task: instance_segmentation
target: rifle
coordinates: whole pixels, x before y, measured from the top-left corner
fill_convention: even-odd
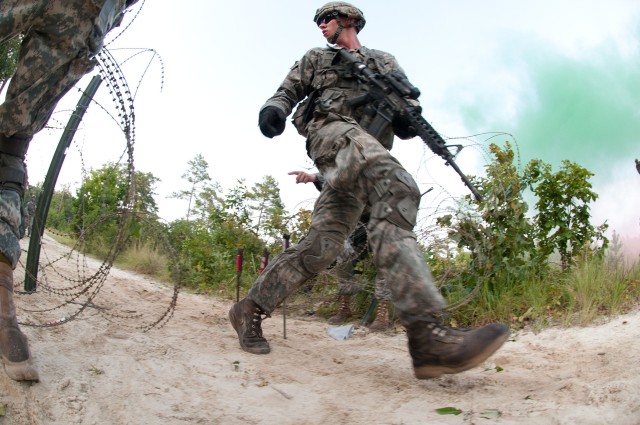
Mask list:
[[[402,74],[394,73],[383,75],[374,72],[355,56],[346,49],[339,48],[338,55],[348,61],[352,66],[355,72],[361,76],[370,85],[370,91],[366,94],[353,99],[349,103],[353,107],[378,101],[375,112],[375,116],[368,131],[375,136],[377,130],[390,123],[395,114],[399,113],[406,117],[411,126],[416,130],[417,136],[423,140],[430,150],[444,159],[446,164],[455,170],[472,193],[478,202],[482,201],[482,196],[454,161],[455,155],[450,152],[449,147],[438,133],[426,120],[421,114],[419,108],[412,104],[411,100],[416,100],[421,92],[407,80]],[[462,145],[452,145],[457,148],[456,155],[462,149]]]

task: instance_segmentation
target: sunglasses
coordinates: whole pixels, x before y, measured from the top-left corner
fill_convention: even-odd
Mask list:
[[[318,27],[319,26],[324,23],[325,24],[327,24],[332,20],[336,18],[336,16],[332,14],[328,14],[318,18],[317,22],[316,22]]]

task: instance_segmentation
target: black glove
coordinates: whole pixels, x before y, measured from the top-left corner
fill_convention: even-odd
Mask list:
[[[417,130],[411,125],[407,116],[403,114],[397,114],[392,121],[392,126],[394,134],[401,139],[405,140],[413,138],[417,135]]]
[[[269,138],[272,138],[279,135],[284,131],[286,122],[286,115],[282,110],[274,106],[268,106],[261,110],[259,116],[259,126],[263,135]]]

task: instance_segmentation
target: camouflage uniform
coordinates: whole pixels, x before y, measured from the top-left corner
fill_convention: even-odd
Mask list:
[[[92,70],[95,65],[94,55],[101,49],[105,34],[120,23],[125,8],[137,1],[125,0],[1,0],[0,5],[0,44],[21,33],[25,34],[16,71],[8,87],[4,103],[0,107],[0,251],[15,268],[20,255],[19,235],[21,195],[26,183],[26,171],[23,161],[31,138],[44,127],[58,102],[84,75]]]
[[[267,314],[273,311],[279,303],[311,277],[329,266],[342,251],[345,239],[353,232],[365,208],[372,212],[367,227],[370,245],[377,270],[383,274],[390,286],[392,300],[403,323],[410,323],[431,312],[438,311],[445,307],[445,302],[435,285],[413,232],[421,193],[412,177],[388,151],[392,145],[394,133],[391,125],[379,132],[377,140],[365,130],[372,119],[365,106],[353,108],[346,102],[367,92],[367,88],[350,69],[348,64],[334,63],[336,51],[328,48],[314,48],[307,52],[300,61],[296,62],[277,91],[261,108],[276,107],[288,116],[301,101],[293,117],[298,132],[307,138],[307,152],[326,181],[314,206],[310,233],[299,243],[289,248],[265,269],[247,295]],[[381,73],[397,72],[404,73],[392,55],[363,47],[353,52],[374,71]],[[309,112],[308,105],[313,105],[313,114]]]

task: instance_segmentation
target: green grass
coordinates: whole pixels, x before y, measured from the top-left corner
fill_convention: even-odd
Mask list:
[[[167,257],[146,243],[140,246],[136,245],[125,249],[117,258],[114,263],[117,267],[153,277],[158,280],[165,281],[171,281],[168,265],[169,261]]]
[[[637,260],[629,265],[614,255],[607,258],[593,257],[582,259],[568,272],[553,270],[540,277],[532,277],[503,285],[494,284],[491,291],[483,287],[469,300],[470,289],[448,288],[445,295],[450,306],[464,300],[465,303],[451,312],[448,319],[453,323],[462,326],[476,326],[492,322],[500,322],[508,324],[515,329],[527,327],[537,331],[550,326],[585,326],[605,318],[627,312],[640,305],[640,264]],[[287,299],[292,314],[311,315],[325,319],[333,315],[338,307],[336,280],[330,273],[322,273],[314,280],[315,284],[305,286]],[[119,255],[115,263],[117,267],[148,275],[161,281],[171,281],[166,255],[146,245],[128,248]],[[236,300],[236,279],[232,278],[225,282],[187,285],[196,291],[221,298]],[[352,298],[352,308],[355,322],[365,314],[372,300],[373,285],[365,285],[365,290]],[[245,296],[256,277],[243,273],[240,298]],[[61,243],[72,245],[74,240],[52,234]],[[373,278],[365,273],[357,277],[365,280]]]
[[[599,259],[590,259],[579,264],[564,280],[562,288],[568,301],[565,314],[563,318],[566,325],[585,325],[593,322],[603,316],[621,314],[637,303],[640,295],[640,289],[638,283],[640,276],[640,268],[637,264],[628,269],[624,265],[617,262]]]
[[[169,260],[164,254],[147,244],[127,248],[115,258],[114,265],[119,268],[150,276],[153,278],[165,282],[172,281],[168,266]],[[98,244],[94,243],[91,247],[91,251],[84,254],[98,259],[104,259],[109,251],[109,247],[105,244]],[[70,236],[52,232],[47,233],[56,241],[66,246],[71,247],[75,246],[76,240]]]
[[[640,264],[625,265],[616,260],[597,258],[591,258],[581,261],[572,269],[567,272],[552,271],[543,278],[526,280],[512,285],[507,289],[498,287],[495,292],[482,291],[470,302],[452,313],[456,323],[473,326],[494,321],[509,323],[512,328],[521,328],[530,325],[535,331],[551,326],[583,326],[591,324],[603,318],[623,314],[638,306],[640,302]]]

